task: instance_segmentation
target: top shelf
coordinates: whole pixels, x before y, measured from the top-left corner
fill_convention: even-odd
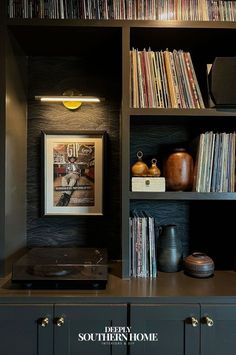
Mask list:
[[[163,21],[155,20],[90,20],[68,19],[38,19],[40,18],[26,19],[15,18],[13,19],[7,19],[7,26],[25,26],[29,27],[33,26],[37,26],[62,27],[111,27],[134,28],[140,27],[155,28],[197,28],[212,29],[236,29],[236,22],[226,21],[187,21],[167,20]]]

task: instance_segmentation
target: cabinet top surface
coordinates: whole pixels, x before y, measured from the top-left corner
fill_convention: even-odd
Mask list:
[[[30,303],[39,302],[63,302],[70,303],[77,302],[81,303],[92,302],[101,303],[108,302],[121,303],[119,302],[150,303],[157,302],[161,303],[180,302],[217,302],[225,301],[236,302],[236,272],[232,271],[216,271],[213,277],[205,279],[200,279],[189,277],[182,272],[174,273],[159,273],[157,280],[137,279],[124,280],[114,274],[110,274],[106,290],[93,291],[85,290],[23,290],[16,286],[12,286],[10,280],[10,276],[0,279],[0,303],[5,303],[26,302]]]

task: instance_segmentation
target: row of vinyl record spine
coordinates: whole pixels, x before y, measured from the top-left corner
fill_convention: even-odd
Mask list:
[[[172,52],[168,50],[155,52],[150,50],[139,51],[138,49],[133,49],[130,52],[130,107],[137,108],[204,108],[204,104],[191,57],[190,53],[179,50],[175,50]]]
[[[153,278],[157,278],[157,266],[156,247],[156,243],[155,222],[154,218],[146,212],[138,211],[140,212],[132,211],[129,220],[129,232],[130,248],[131,254],[129,259],[130,265],[130,276],[135,277],[147,278],[148,277]]]
[[[196,163],[195,166],[195,175],[194,190],[198,192],[235,192],[235,132],[231,133],[214,133],[212,131],[200,134],[200,136]]]
[[[236,21],[236,2],[226,0],[222,1],[202,0],[9,0],[8,11],[10,18],[34,18],[67,19],[123,19],[134,20],[138,19],[145,20],[176,20],[199,21]]]

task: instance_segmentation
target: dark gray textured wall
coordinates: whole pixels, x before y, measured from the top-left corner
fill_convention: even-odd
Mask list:
[[[121,251],[120,224],[120,155],[119,132],[121,85],[121,70],[119,58],[114,52],[112,59],[109,55],[105,59],[98,54],[96,58],[90,56],[68,57],[30,57],[29,62],[29,90],[28,117],[28,150],[27,189],[28,193],[27,200],[27,238],[29,247],[38,246],[85,246],[108,247],[110,258],[119,258]],[[76,132],[80,130],[105,130],[108,135],[107,145],[106,184],[104,193],[106,202],[105,216],[40,217],[40,201],[42,192],[41,188],[40,171],[42,167],[42,161],[40,155],[40,136],[42,130],[72,130]],[[55,104],[40,103],[34,100],[34,95],[47,94],[60,94],[65,90],[71,88],[78,89],[84,95],[94,95],[105,98],[104,103],[83,105],[79,110],[73,112],[68,110],[59,103]]]

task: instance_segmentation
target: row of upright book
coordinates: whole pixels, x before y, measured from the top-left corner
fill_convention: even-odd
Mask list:
[[[155,52],[150,49],[141,51],[133,48],[130,52],[130,90],[131,94],[130,103],[130,107],[137,108],[204,108],[204,104],[191,57],[190,53],[182,50],[175,50],[172,52],[168,50]]]
[[[130,276],[137,277],[146,278],[148,277],[153,278],[157,278],[157,268],[156,241],[155,221],[154,217],[147,212],[133,210],[129,219],[129,232],[130,248],[131,254],[129,258],[130,266]]]
[[[194,190],[198,192],[235,192],[235,133],[215,133],[211,132],[202,133],[200,137],[198,150],[195,168],[196,168],[195,175]]]
[[[39,18],[62,19],[102,19],[155,20],[176,20],[199,21],[236,21],[236,2],[226,0],[222,1],[202,0],[9,0],[8,11],[10,18]]]

